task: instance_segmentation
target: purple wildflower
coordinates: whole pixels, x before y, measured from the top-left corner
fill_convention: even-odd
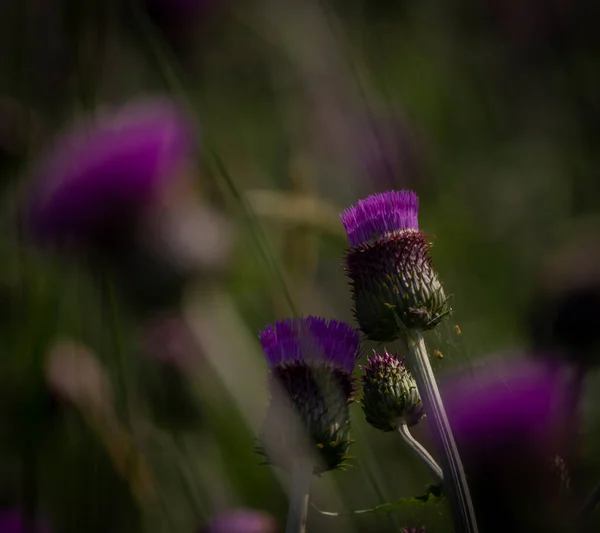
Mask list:
[[[6,510],[0,510],[0,533],[25,533],[26,529],[25,519],[21,510],[17,509],[12,509]],[[36,529],[36,533],[50,533],[50,528],[48,524],[38,519],[38,523]]]
[[[355,389],[352,373],[360,354],[359,332],[343,322],[310,316],[302,319],[286,319],[269,326],[259,333],[260,342],[271,370],[269,384],[271,402],[261,435],[261,441],[268,461],[288,469],[292,458],[299,453],[306,454],[306,445],[312,454],[320,458],[319,464],[315,465],[315,472],[319,473],[341,467],[346,457],[350,442],[350,426],[349,405],[352,401]],[[281,407],[288,404],[295,415],[290,418],[289,412]]]
[[[391,191],[385,193],[375,194],[359,201],[341,214],[341,218],[351,246],[361,245],[389,233],[409,229],[418,229],[418,197],[414,192],[407,190]]]
[[[277,529],[275,519],[267,513],[249,509],[236,509],[218,515],[212,519],[202,531],[205,533],[276,533]]]
[[[174,102],[164,99],[150,99],[129,104],[119,111],[87,119],[57,140],[49,153],[39,162],[35,171],[36,184],[29,203],[29,229],[39,240],[56,244],[74,243],[91,246],[118,240],[133,227],[140,212],[162,194],[165,184],[182,172],[192,155],[192,139],[190,125]]]
[[[432,268],[429,252],[431,245],[418,227],[418,198],[413,192],[404,190],[377,194],[362,200],[344,211],[341,216],[351,246],[346,255],[345,270],[351,282],[354,304],[354,314],[363,333],[372,341],[389,342],[398,338],[404,329],[428,330],[437,326],[444,316],[450,312],[448,301],[436,272]]]
[[[505,366],[498,362],[493,362],[448,382],[442,390],[446,409],[451,420],[457,442],[462,445],[483,450],[508,440],[523,439],[536,446],[551,446],[557,443],[548,439],[549,435],[559,430],[563,419],[557,418],[565,392],[564,367],[546,362],[526,359],[519,359]]]
[[[327,362],[336,367],[343,369],[349,373],[353,372],[356,362],[360,356],[360,337],[358,331],[345,323],[312,316],[301,319],[286,319],[267,326],[259,334],[261,345],[270,366],[275,366],[282,363],[306,361],[315,359]]]
[[[569,531],[572,508],[564,489],[565,474],[556,469],[555,456],[561,456],[575,445],[566,423],[566,366],[537,359],[516,358],[508,362],[494,361],[448,381],[442,388],[445,405],[468,477],[479,524],[483,531],[504,532],[513,524],[521,524],[524,531]],[[497,501],[504,502],[502,514],[497,512]]]

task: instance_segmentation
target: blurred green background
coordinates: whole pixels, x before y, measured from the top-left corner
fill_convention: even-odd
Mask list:
[[[238,505],[268,510],[283,525],[287,508],[285,477],[263,464],[255,451],[257,431],[267,405],[265,364],[255,333],[267,323],[292,314],[290,299],[299,312],[352,321],[350,295],[340,264],[347,244],[338,213],[356,199],[392,188],[412,187],[420,197],[420,226],[434,237],[433,260],[453,298],[454,315],[427,340],[445,356],[434,364],[440,373],[469,366],[486,354],[530,345],[527,314],[546,264],[570,242],[581,242],[581,255],[593,263],[598,255],[600,182],[598,176],[600,127],[599,8],[594,2],[460,0],[456,2],[360,0],[215,2],[198,14],[164,27],[133,2],[5,0],[0,8],[1,168],[4,200],[0,279],[5,294],[0,326],[6,413],[3,423],[0,494],[6,505],[20,501],[19,434],[33,434],[41,473],[40,502],[66,531],[193,531],[210,513]],[[150,376],[138,357],[140,327],[118,294],[115,309],[107,310],[85,267],[20,247],[11,215],[27,179],[27,164],[75,114],[159,92],[168,92],[190,104],[201,135],[197,182],[199,194],[228,214],[237,226],[229,268],[217,279],[201,276],[192,282],[181,305],[199,337],[203,360],[196,379],[203,423],[185,433],[159,430],[147,421],[149,396],[142,390]],[[82,340],[108,365],[121,401],[121,413],[129,412],[127,398],[135,398],[138,419],[130,423],[137,447],[146,454],[159,486],[162,506],[140,515],[94,431],[74,412],[48,415],[27,403],[41,391],[40,361],[52,339],[66,336]],[[366,424],[359,406],[352,406],[354,437],[352,468],[315,479],[313,503],[329,511],[349,511],[424,493],[430,474],[395,435],[381,434]],[[310,511],[309,531],[398,531],[401,526],[425,525],[431,533],[450,531],[446,503],[408,506],[393,513],[330,518]],[[584,423],[585,489],[600,475],[597,376],[587,380]],[[414,433],[430,448],[427,428],[421,423]],[[26,409],[11,416],[13,404]]]

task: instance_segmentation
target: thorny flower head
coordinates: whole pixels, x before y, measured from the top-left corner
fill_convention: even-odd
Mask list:
[[[303,435],[309,442],[310,452],[315,453],[322,461],[314,468],[317,473],[340,467],[347,454],[350,443],[349,403],[353,400],[354,388],[352,373],[360,354],[360,340],[358,331],[342,322],[310,316],[302,319],[295,318],[283,320],[268,326],[259,333],[260,342],[270,368],[270,389],[272,400],[261,437],[265,454],[270,462],[286,467],[287,460],[281,456],[289,454],[299,438],[292,429],[285,429],[282,411],[283,402],[288,402]],[[278,450],[277,456],[268,452],[272,449]]]
[[[418,197],[411,191],[403,190],[376,194],[359,201],[340,215],[347,234],[350,246],[345,259],[345,270],[351,282],[354,301],[354,313],[361,329],[369,339],[384,342],[393,341],[401,335],[403,329],[433,329],[450,311],[448,300],[436,273],[432,267],[429,252],[431,245],[418,227]]]
[[[360,367],[366,372],[362,377],[363,391],[362,407],[366,417],[367,422],[376,428],[386,432],[395,430],[397,424],[403,423],[413,427],[424,415],[422,401],[413,376],[404,365],[404,361],[385,351],[382,356],[375,351],[373,356],[368,358],[368,365]]]

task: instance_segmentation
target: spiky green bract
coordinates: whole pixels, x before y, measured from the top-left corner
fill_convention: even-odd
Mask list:
[[[353,399],[355,387],[351,374],[341,368],[326,362],[309,362],[296,360],[279,364],[272,369],[269,384],[271,402],[260,437],[262,450],[268,462],[289,470],[300,441],[306,441],[310,448],[309,452],[316,456],[319,460],[314,468],[314,473],[318,474],[341,467],[348,457],[348,450],[351,443],[349,406]],[[285,420],[290,414],[281,407],[287,401],[299,424],[294,425]],[[275,450],[276,454],[270,454],[267,450]],[[280,397],[283,392],[285,399]],[[298,430],[304,434],[299,435]]]
[[[437,326],[444,316],[451,312],[447,297],[436,272],[432,267],[429,252],[431,245],[420,230],[407,229],[385,234],[373,241],[360,244],[351,248],[346,255],[345,270],[351,282],[354,304],[354,314],[361,330],[371,340],[381,342],[389,342],[401,337],[402,327],[408,329],[428,330]]]
[[[398,423],[406,423],[409,427],[416,424],[424,415],[423,405],[414,378],[405,366],[403,361],[385,351],[382,356],[375,351],[373,357],[368,358],[368,364],[360,368],[366,372],[362,377],[363,390],[362,407],[368,423],[377,429],[386,432],[394,431]]]

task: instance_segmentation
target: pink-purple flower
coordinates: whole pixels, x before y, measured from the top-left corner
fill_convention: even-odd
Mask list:
[[[565,403],[569,373],[569,368],[561,363],[521,356],[502,360],[487,360],[483,366],[465,371],[462,375],[447,381],[442,387],[444,402],[469,480],[479,525],[486,532],[502,532],[519,523],[523,531],[570,531],[573,507],[565,490],[565,471],[556,467],[556,457],[569,456],[569,452],[576,443],[576,436],[572,435],[566,422],[568,414]],[[502,502],[502,512],[498,512],[498,502]]]
[[[346,323],[310,316],[305,318],[290,318],[265,327],[258,335],[270,369],[269,386],[271,401],[261,435],[262,451],[269,462],[285,468],[300,454],[311,456],[314,461],[314,472],[319,473],[341,467],[351,444],[349,406],[352,401],[355,388],[352,374],[361,353],[359,332]]]
[[[353,297],[355,317],[363,333],[371,340],[381,342],[395,341],[406,329],[428,330],[435,327],[451,310],[441,283],[431,263],[429,252],[431,245],[423,232],[418,229],[418,197],[413,191],[404,190],[372,195],[359,201],[341,213],[341,219],[346,231],[350,245],[345,258],[345,270],[350,280]]]
[[[85,247],[110,246],[126,238],[134,228],[140,213],[163,193],[164,187],[185,169],[193,155],[193,135],[187,118],[175,103],[165,98],[152,98],[128,103],[118,110],[87,117],[56,140],[46,155],[35,166],[33,190],[29,198],[26,223],[28,229],[38,240],[58,245],[66,244]]]

